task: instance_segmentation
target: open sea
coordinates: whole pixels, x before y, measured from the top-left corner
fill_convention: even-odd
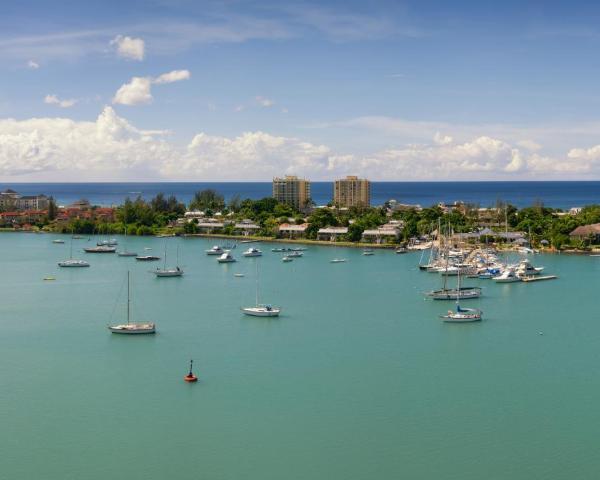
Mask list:
[[[372,182],[372,205],[382,205],[386,200],[394,199],[401,203],[416,204],[426,207],[442,202],[449,203],[460,201],[477,204],[483,207],[494,206],[498,200],[509,202],[518,207],[523,207],[541,203],[554,208],[566,209],[600,202],[600,181],[544,182],[510,182]],[[108,206],[121,204],[126,197],[134,198],[140,194],[146,200],[161,192],[167,195],[173,194],[181,201],[188,203],[196,191],[208,188],[216,189],[228,200],[236,194],[243,198],[258,199],[272,195],[272,186],[271,182],[219,183],[206,182],[188,183],[161,182],[157,183],[32,183],[0,184],[0,189],[11,188],[25,195],[45,194],[53,196],[62,206],[83,198],[88,199],[92,204]],[[324,205],[331,201],[333,196],[333,182],[312,182],[311,188],[313,199],[318,205]]]
[[[55,235],[4,233],[0,235],[0,429],[1,475],[3,479],[88,480],[124,479],[299,480],[431,479],[468,480],[593,479],[600,470],[598,439],[600,403],[598,283],[600,258],[560,255],[537,255],[532,261],[560,279],[541,283],[496,284],[478,279],[485,296],[469,303],[484,310],[485,320],[477,324],[444,324],[439,318],[453,303],[424,300],[421,292],[439,286],[441,276],[418,271],[419,253],[400,255],[386,249],[368,258],[358,249],[310,246],[303,257],[284,264],[268,243],[261,243],[262,258],[242,258],[242,245],[233,251],[239,262],[222,266],[203,252],[217,240],[173,238],[127,238],[127,249],[162,254],[166,244],[171,265],[178,250],[185,277],[156,279],[149,271],[157,266],[107,254],[84,254],[81,249],[97,239],[73,240],[74,257],[88,259],[91,268],[60,270],[56,262],[69,257],[69,244],[52,244]],[[132,310],[134,319],[157,322],[157,335],[132,337],[109,334],[106,324],[124,320],[126,271],[132,274]],[[275,319],[244,317],[238,308],[255,302],[255,262],[259,262],[261,301],[282,306],[283,314]],[[200,380],[196,385],[183,383],[191,357]],[[347,257],[348,263],[329,264],[332,257]],[[42,281],[51,274],[56,281]]]

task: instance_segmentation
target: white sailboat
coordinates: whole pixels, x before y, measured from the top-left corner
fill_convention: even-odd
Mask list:
[[[122,251],[118,252],[118,256],[121,257],[137,257],[137,253],[136,252],[128,251],[127,246],[127,225],[125,225],[124,244],[124,248]]]
[[[164,265],[162,269],[158,267],[154,272],[157,277],[181,277],[184,273],[182,269],[178,266],[179,260],[178,251],[179,253],[179,247],[177,247],[177,266],[173,268],[167,268],[166,264],[167,262],[167,246],[165,241]]]
[[[255,306],[247,307],[242,308],[243,313],[250,316],[267,317],[275,317],[280,315],[281,309],[278,307],[273,306],[269,304],[259,304],[259,281],[258,260],[256,263],[256,300],[255,298],[256,303]]]
[[[65,268],[72,267],[88,267],[91,265],[87,262],[82,260],[75,259],[74,260],[72,255],[73,241],[73,236],[71,236],[70,245],[70,256],[68,260],[63,260],[65,261],[58,262],[58,266],[61,267]]]
[[[130,274],[128,270],[127,275],[127,323],[123,324],[109,325],[108,328],[112,333],[119,334],[151,334],[155,333],[155,323],[137,323],[131,322],[131,308],[130,285]]]
[[[331,262],[329,263],[343,263],[347,262],[347,259],[338,257],[337,254],[337,246],[334,246],[334,251],[335,257],[329,261]]]
[[[446,322],[463,323],[468,322],[481,321],[483,312],[481,310],[474,308],[462,308],[460,305],[460,296],[461,295],[457,294],[456,301],[456,311],[449,310],[446,315],[442,315],[441,318]],[[457,290],[459,293],[461,289],[460,280],[461,276],[459,271],[458,276]]]

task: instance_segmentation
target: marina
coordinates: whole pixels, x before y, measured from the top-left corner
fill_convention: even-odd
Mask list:
[[[276,244],[264,242],[263,257],[238,261],[233,269],[204,254],[215,240],[176,238],[169,240],[186,260],[186,276],[177,282],[156,282],[143,262],[109,255],[90,256],[91,269],[59,269],[57,262],[68,257],[69,245],[57,246],[46,235],[0,234],[3,296],[12,300],[2,308],[0,348],[3,424],[12,437],[3,440],[2,449],[10,454],[3,469],[24,479],[43,468],[50,479],[63,478],[63,469],[49,459],[42,431],[55,431],[52,458],[69,462],[74,476],[93,479],[140,474],[140,464],[130,462],[131,456],[144,455],[144,478],[159,479],[177,471],[179,478],[193,478],[196,469],[186,461],[192,456],[215,478],[239,477],[252,465],[269,465],[270,474],[297,479],[312,477],[314,467],[334,478],[366,478],[372,470],[369,462],[376,461],[382,478],[400,471],[413,478],[444,478],[448,468],[460,469],[463,479],[485,478],[489,464],[510,455],[511,461],[497,466],[500,478],[527,479],[533,463],[538,473],[591,478],[600,466],[594,454],[594,421],[600,392],[583,366],[596,362],[598,327],[595,289],[600,264],[587,256],[536,255],[534,264],[562,279],[526,288],[526,283],[500,284],[476,278],[462,280],[484,293],[464,306],[486,312],[482,320],[458,325],[440,321],[439,314],[454,305],[424,300],[420,292],[438,289],[443,276],[419,271],[420,251],[397,256],[393,250],[380,250],[376,256],[364,257],[361,249],[338,248],[338,255],[349,260],[344,268],[330,267],[331,248],[312,246],[302,262],[281,263],[281,253],[271,253]],[[157,321],[156,335],[110,335],[105,327],[128,270],[134,280],[136,318]],[[260,296],[285,307],[277,318],[245,317],[239,308],[256,303],[254,262],[260,262]],[[202,373],[202,381],[192,390],[178,388],[190,357]],[[128,248],[137,251],[164,249],[164,239],[127,237]],[[160,424],[160,437],[178,440],[163,442],[138,419],[151,417]],[[126,452],[111,440],[116,431],[126,436]],[[344,460],[332,465],[328,446],[333,444]],[[122,296],[113,318],[126,318]],[[576,304],[578,315],[571,323],[563,321]],[[135,404],[135,410],[115,410],[115,404]],[[234,437],[237,461],[228,463]],[[446,441],[460,431],[460,445]],[[469,391],[470,402],[454,401]],[[39,281],[50,274],[57,282]],[[478,451],[478,461],[473,463],[471,452]],[[83,380],[92,371],[96,381]],[[571,460],[567,465],[560,460],[567,454]]]

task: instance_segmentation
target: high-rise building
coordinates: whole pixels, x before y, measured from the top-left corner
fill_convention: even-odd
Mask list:
[[[334,204],[339,207],[346,207],[361,206],[366,207],[370,206],[371,190],[370,181],[365,179],[360,179],[356,176],[348,176],[344,179],[334,180]]]
[[[273,198],[282,203],[288,204],[299,210],[307,207],[311,198],[310,181],[305,179],[301,179],[296,176],[286,176],[282,178],[273,178]]]

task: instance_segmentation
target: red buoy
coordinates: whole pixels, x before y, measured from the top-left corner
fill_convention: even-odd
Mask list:
[[[193,374],[192,369],[193,364],[193,360],[190,360],[190,368],[189,372],[184,378],[185,381],[190,383],[197,382],[198,378]]]

